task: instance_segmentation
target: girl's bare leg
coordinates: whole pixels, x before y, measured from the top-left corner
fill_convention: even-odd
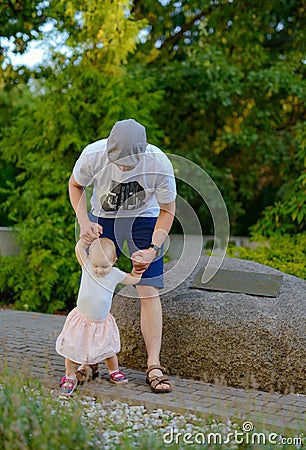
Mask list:
[[[105,362],[109,372],[110,376],[110,380],[112,383],[119,384],[123,384],[128,382],[128,380],[123,373],[119,370],[118,365],[118,361],[117,354],[113,356],[105,359]]]
[[[78,364],[66,358],[65,361],[66,376],[72,378],[70,377],[75,377],[75,374],[78,367]]]
[[[116,371],[118,368],[118,360],[117,355],[115,355],[113,356],[105,359],[105,363],[110,373]]]

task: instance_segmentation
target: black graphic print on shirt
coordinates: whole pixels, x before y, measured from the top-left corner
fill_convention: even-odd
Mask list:
[[[117,183],[116,181],[112,180],[110,188],[110,191],[108,195],[103,195],[100,200],[103,211],[118,211],[120,207],[123,210],[131,210],[136,209],[144,205],[144,200],[146,195],[143,187],[137,181],[133,181],[126,183]]]

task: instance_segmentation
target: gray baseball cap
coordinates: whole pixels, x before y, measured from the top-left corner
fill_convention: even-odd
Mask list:
[[[147,143],[146,140],[146,128],[133,119],[127,119],[115,123],[107,140],[107,149],[108,159],[112,162],[119,165],[130,167],[136,166],[140,159],[140,155],[145,152]]]

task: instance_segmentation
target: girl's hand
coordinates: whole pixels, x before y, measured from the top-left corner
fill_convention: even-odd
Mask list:
[[[149,266],[156,256],[156,251],[152,248],[148,248],[150,249],[139,250],[136,252],[132,254],[131,258],[133,265],[133,271],[138,274],[142,274]]]

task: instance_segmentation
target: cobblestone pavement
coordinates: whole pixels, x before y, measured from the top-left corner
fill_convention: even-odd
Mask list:
[[[78,392],[91,395],[108,400],[117,399],[133,405],[143,405],[150,410],[154,408],[167,409],[180,412],[190,412],[197,413],[203,417],[226,421],[230,418],[241,424],[246,421],[251,422],[254,426],[273,432],[306,432],[306,396],[292,394],[284,395],[253,390],[245,390],[215,385],[193,380],[170,377],[175,389],[169,394],[155,394],[151,392],[149,386],[145,384],[145,373],[127,368],[122,368],[129,379],[129,384],[122,386],[116,386],[107,381],[107,370],[102,366],[99,378],[80,387]],[[32,377],[39,377],[43,383],[53,387],[57,386],[64,372],[64,359],[55,352],[55,341],[65,320],[64,316],[0,309],[0,340],[1,344],[0,353],[3,366],[7,366],[9,370],[21,372]]]

